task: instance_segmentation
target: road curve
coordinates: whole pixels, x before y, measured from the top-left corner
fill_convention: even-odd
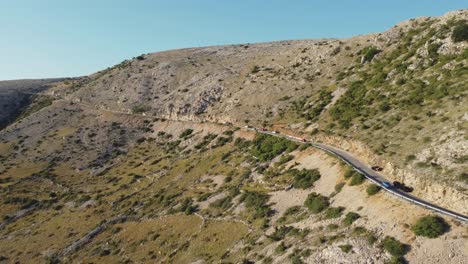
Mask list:
[[[468,216],[446,209],[441,207],[399,190],[392,187],[386,187],[383,182],[389,182],[385,177],[370,168],[368,165],[356,158],[350,153],[335,147],[319,143],[315,143],[304,139],[293,136],[281,134],[269,131],[261,130],[251,127],[247,127],[247,129],[255,131],[259,133],[282,137],[301,143],[309,143],[314,147],[332,154],[336,156],[349,165],[355,170],[365,176],[369,180],[380,187],[384,190],[398,197],[442,214],[444,214],[465,222],[468,222]]]
[[[260,133],[266,134],[279,137],[283,137],[300,143],[309,143],[314,147],[332,154],[336,156],[349,165],[355,170],[365,176],[369,180],[380,187],[384,190],[400,198],[437,212],[443,214],[444,214],[468,223],[468,216],[446,209],[399,190],[392,187],[386,187],[383,183],[389,181],[373,170],[366,164],[353,156],[352,154],[338,148],[304,139],[289,135],[281,134],[277,132],[262,130],[249,126],[245,126],[244,128]],[[96,110],[106,111],[116,113],[130,115],[137,115],[141,116],[141,114],[134,114],[122,111],[101,109],[97,109],[91,105],[89,105],[82,103],[78,103],[79,105]],[[199,123],[197,121],[181,120],[171,120],[173,121]],[[71,101],[63,98],[56,98],[65,101]],[[150,115],[142,115],[148,117],[153,117]],[[210,123],[218,123],[214,122],[207,122]]]

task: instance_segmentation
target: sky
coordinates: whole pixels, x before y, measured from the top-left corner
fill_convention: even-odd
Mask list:
[[[468,0],[265,0],[84,0],[0,0],[0,80],[35,78],[68,77],[87,75],[144,53],[181,48],[229,44],[252,43],[291,39],[332,38],[343,38],[355,35],[383,31],[404,20],[420,16],[439,16],[449,11],[468,8]]]

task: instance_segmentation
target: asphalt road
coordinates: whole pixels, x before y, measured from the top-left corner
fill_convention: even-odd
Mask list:
[[[417,197],[390,186],[390,187],[385,186],[384,183],[389,183],[389,180],[370,168],[371,167],[349,153],[338,148],[323,144],[311,142],[311,141],[289,135],[286,135],[271,131],[262,130],[248,126],[247,129],[261,133],[282,137],[301,143],[309,143],[314,147],[328,152],[336,156],[352,167],[357,171],[365,176],[369,180],[380,187],[384,190],[400,198],[437,212],[443,214],[447,215],[468,223],[468,216],[446,209],[421,199]],[[134,115],[131,113],[119,111],[105,110],[106,111],[123,114]],[[80,103],[78,104],[95,109],[93,106]],[[174,121],[179,121],[190,122],[192,121],[176,120]],[[68,101],[65,98],[60,100]]]
[[[361,161],[350,153],[335,147],[319,143],[315,143],[304,139],[288,135],[281,134],[269,131],[264,131],[254,128],[249,127],[248,129],[269,135],[282,137],[301,143],[310,143],[312,146],[330,153],[336,156],[342,160],[375,184],[379,186],[384,190],[400,198],[432,210],[455,218],[468,223],[468,216],[446,209],[421,199],[408,193],[402,191],[391,186],[389,188],[383,184],[391,182],[376,171],[372,170],[370,166]]]

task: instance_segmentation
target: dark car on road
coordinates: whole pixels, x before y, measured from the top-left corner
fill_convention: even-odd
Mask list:
[[[397,181],[394,181],[393,184],[394,187],[405,192],[412,192],[414,189],[411,187],[407,186],[404,184]]]

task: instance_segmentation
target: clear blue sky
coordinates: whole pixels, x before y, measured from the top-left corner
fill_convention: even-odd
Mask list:
[[[0,80],[24,78],[39,78],[86,75],[133,57],[143,53],[188,47],[241,43],[249,43],[291,39],[301,39],[327,37],[346,37],[358,34],[383,31],[400,21],[419,16],[439,16],[450,10],[468,8],[468,1],[464,0],[316,0],[170,0],[163,1],[151,0],[0,0]]]

